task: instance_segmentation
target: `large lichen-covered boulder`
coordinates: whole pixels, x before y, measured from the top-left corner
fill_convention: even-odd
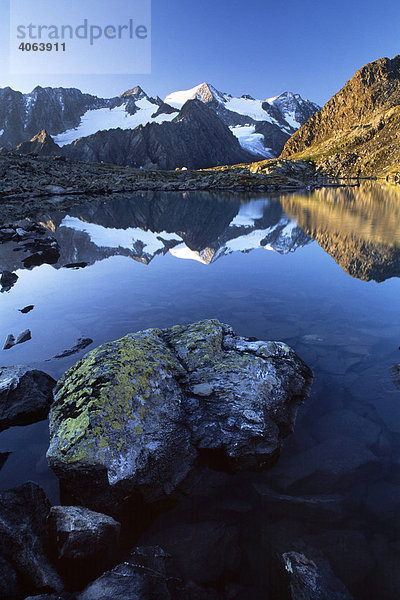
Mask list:
[[[89,353],[65,374],[59,382],[55,391],[55,400],[50,413],[50,446],[47,454],[50,465],[61,480],[64,490],[77,501],[91,508],[115,513],[126,496],[136,495],[148,502],[160,501],[179,490],[200,457],[211,462],[215,461],[232,471],[266,468],[277,459],[282,439],[293,429],[297,408],[308,392],[312,377],[311,370],[283,343],[258,341],[237,336],[230,327],[214,319],[188,325],[142,331],[104,345]]]

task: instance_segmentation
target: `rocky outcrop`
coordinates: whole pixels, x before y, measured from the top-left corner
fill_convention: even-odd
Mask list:
[[[312,116],[309,120],[286,144],[281,158],[309,158],[315,161],[320,171],[330,176],[365,176],[389,174],[394,169],[398,170],[400,155],[399,135],[400,113],[400,55],[392,59],[382,58],[366,65],[358,71],[346,85],[319,111]]]
[[[78,140],[62,148],[62,154],[72,159],[93,162],[106,162],[126,166],[169,170],[182,167],[193,169],[206,168],[219,165],[232,164],[254,160],[254,155],[242,149],[238,141],[229,129],[215,114],[212,110],[198,100],[191,100],[186,103],[180,112],[171,122],[160,124],[152,123],[129,130],[114,129],[107,131],[101,131],[95,134]]]
[[[16,151],[20,154],[26,154],[33,153],[39,155],[53,155],[60,154],[60,147],[55,143],[53,139],[44,128],[43,130],[36,134],[30,141],[22,142],[16,147]]]
[[[50,417],[51,440],[48,455],[50,465],[61,480],[64,490],[79,502],[93,509],[116,514],[126,495],[134,495],[147,502],[157,502],[176,495],[198,461],[232,471],[267,468],[277,459],[282,440],[293,428],[298,405],[308,393],[312,375],[309,369],[286,344],[253,340],[236,336],[231,328],[214,320],[162,330],[155,329],[128,335],[120,340],[105,345],[88,354],[63,376],[58,385]]]
[[[283,131],[276,125],[272,123],[266,122],[257,122],[255,125],[255,133],[261,133],[264,137],[264,143],[267,148],[271,148],[274,156],[279,156],[281,153],[286,143],[290,137],[290,135],[284,131]]]
[[[5,367],[0,369],[0,431],[12,426],[31,424],[46,418],[53,399],[52,391],[56,382],[48,375],[41,371],[29,369],[29,367],[23,366],[15,366],[13,367]]]
[[[118,561],[120,549],[119,544],[120,524],[109,516],[94,512],[83,507],[69,506],[54,506],[50,510],[47,520],[49,543],[56,560],[59,571],[68,582],[80,587],[85,583],[96,578],[108,569],[112,568]]]

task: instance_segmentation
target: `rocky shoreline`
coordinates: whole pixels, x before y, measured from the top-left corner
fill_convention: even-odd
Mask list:
[[[207,170],[191,171],[157,171],[143,170],[100,163],[86,163],[67,160],[63,157],[41,157],[30,155],[24,156],[10,152],[0,156],[0,222],[13,221],[20,218],[31,217],[42,211],[61,209],[90,202],[90,198],[101,196],[107,197],[113,194],[131,193],[145,191],[220,191],[243,192],[282,192],[308,188],[322,185],[322,181],[316,181],[311,166],[305,163],[283,167],[275,161],[267,161],[268,164],[260,163],[238,165],[234,167],[219,167]]]

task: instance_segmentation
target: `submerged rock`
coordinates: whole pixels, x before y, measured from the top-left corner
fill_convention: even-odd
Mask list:
[[[394,365],[391,369],[392,378],[395,385],[397,387],[400,389],[400,364],[396,364],[398,365]]]
[[[58,384],[50,416],[50,446],[47,454],[50,465],[61,480],[64,488],[74,499],[94,509],[115,514],[126,495],[137,495],[147,502],[156,502],[175,494],[188,476],[198,459],[215,467],[235,471],[267,468],[277,459],[282,440],[293,429],[297,408],[308,392],[312,377],[310,369],[283,343],[258,341],[237,336],[230,327],[214,319],[189,325],[143,331],[104,345],[88,354],[65,374]]]
[[[51,508],[47,521],[48,529],[49,543],[55,554],[60,572],[69,582],[86,583],[95,578],[118,562],[119,546],[120,524],[109,516],[98,513],[82,507],[70,506],[57,506]]]
[[[104,573],[100,578],[89,584],[87,588],[77,596],[77,600],[107,600],[120,598],[126,600],[167,600],[172,599],[167,585],[166,564],[167,554],[159,547],[147,547],[145,548],[135,548],[127,560],[116,567],[111,571]]]
[[[62,591],[63,585],[58,575],[46,556],[44,548],[44,539],[46,528],[46,520],[50,506],[42,489],[34,483],[26,483],[16,488],[0,493],[0,564],[5,561],[12,576],[9,581],[10,587],[1,597],[5,598],[13,595],[13,590],[22,582],[28,593],[56,591]],[[0,579],[0,589],[5,589],[6,582]]]
[[[0,431],[16,425],[24,425],[31,424],[46,418],[53,399],[52,391],[56,382],[47,374],[38,370],[32,370],[25,366],[15,366],[13,367],[5,367],[0,369]]]

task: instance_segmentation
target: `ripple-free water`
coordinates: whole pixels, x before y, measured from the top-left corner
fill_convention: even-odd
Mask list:
[[[92,338],[94,347],[134,331],[213,318],[229,323],[238,334],[289,343],[316,374],[311,395],[299,412],[295,433],[286,441],[278,464],[268,472],[235,476],[209,473],[181,505],[158,519],[144,537],[145,542],[166,544],[184,528],[192,532],[194,546],[204,530],[204,523],[217,522],[237,529],[238,564],[235,570],[238,582],[262,590],[266,584],[267,553],[271,547],[298,548],[299,542],[322,550],[336,572],[359,598],[397,598],[400,594],[400,392],[393,383],[390,368],[400,361],[399,345],[400,273],[400,189],[367,184],[359,188],[327,189],[304,195],[242,197],[236,194],[173,193],[146,194],[95,202],[62,214],[44,214],[38,219],[61,244],[61,256],[57,265],[44,265],[28,270],[21,268],[24,255],[8,243],[0,246],[0,266],[16,272],[19,280],[9,292],[0,295],[0,342],[29,328],[33,339],[1,353],[0,365],[31,364],[57,378],[85,352],[61,359],[51,358],[74,346],[79,337]],[[0,472],[1,490],[31,479],[42,485],[53,502],[58,500],[57,481],[46,465],[45,454],[48,442],[47,422],[12,428],[0,434],[0,450],[12,452]],[[70,262],[86,262],[88,267],[74,270],[62,267]],[[26,315],[17,311],[30,303],[36,307]],[[303,498],[293,510],[292,496]],[[277,495],[290,497],[278,502]]]

